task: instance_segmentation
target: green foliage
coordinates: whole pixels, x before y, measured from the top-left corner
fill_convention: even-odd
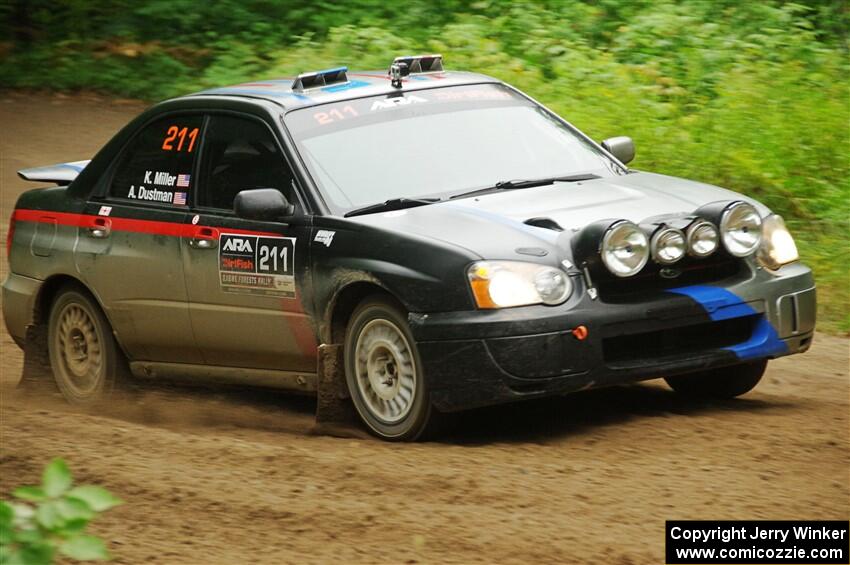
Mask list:
[[[737,0],[455,0],[410,0],[400,5],[375,0],[321,1],[222,0],[205,4],[189,0],[26,0],[0,0],[0,28],[13,36],[4,58],[0,43],[0,86],[65,89],[90,89],[153,100],[200,89],[345,64],[362,69],[383,69],[395,55],[416,52],[442,52],[448,68],[484,72],[520,87],[597,139],[619,134],[632,135],[638,148],[637,168],[700,180],[750,194],[784,216],[795,234],[805,261],[814,267],[819,287],[821,328],[850,332],[850,252],[845,242],[850,214],[850,113],[847,4],[833,0],[741,2]]]
[[[110,558],[103,541],[96,537],[84,533],[86,526],[98,514],[123,502],[101,487],[90,485],[73,487],[70,470],[63,460],[58,458],[52,460],[44,469],[41,486],[23,486],[14,490],[12,496],[20,501],[0,501],[0,565],[42,565],[52,563],[57,555],[76,560],[105,560]]]

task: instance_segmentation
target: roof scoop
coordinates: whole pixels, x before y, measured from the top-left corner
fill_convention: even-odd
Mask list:
[[[548,229],[555,231],[560,232],[564,231],[563,227],[554,220],[550,218],[546,217],[533,217],[535,218],[530,218],[524,221],[525,224],[537,227]]]

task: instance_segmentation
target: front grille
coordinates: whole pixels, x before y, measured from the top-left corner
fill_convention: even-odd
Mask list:
[[[602,299],[607,302],[627,301],[635,295],[653,291],[699,284],[711,283],[727,279],[743,272],[744,265],[742,261],[735,258],[716,256],[701,260],[687,259],[673,266],[678,272],[677,276],[670,278],[665,278],[662,274],[663,267],[650,263],[637,275],[627,278],[618,278],[606,273],[602,273],[594,276],[593,281],[597,288]]]
[[[668,356],[681,356],[728,347],[747,341],[751,336],[754,328],[761,314],[716,321],[637,334],[619,336],[603,339],[603,353],[606,363],[617,363],[638,361],[645,359],[649,361]]]

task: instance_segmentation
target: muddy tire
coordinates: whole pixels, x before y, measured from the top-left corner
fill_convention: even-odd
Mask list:
[[[57,387],[69,404],[93,405],[111,394],[119,377],[123,370],[125,361],[113,335],[111,327],[100,308],[87,292],[77,287],[67,287],[59,291],[51,308],[48,325],[48,348],[50,364]]]
[[[665,378],[665,380],[672,389],[681,394],[694,397],[728,399],[742,395],[753,389],[760,381],[766,369],[767,359],[752,362],[672,377]]]
[[[406,314],[401,307],[389,298],[377,296],[366,299],[356,308],[349,321],[345,338],[344,352],[346,383],[357,413],[371,432],[382,439],[394,441],[413,441],[422,437],[440,416],[431,405],[427,384],[416,345],[409,328]]]

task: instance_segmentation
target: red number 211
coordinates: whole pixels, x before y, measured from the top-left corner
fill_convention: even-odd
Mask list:
[[[175,150],[173,143],[179,137],[179,142],[175,151],[183,151],[183,147],[187,137],[189,138],[189,143],[186,152],[192,152],[198,133],[198,127],[190,130],[186,127],[179,128],[176,126],[170,126],[167,131],[167,135],[162,144],[162,150],[169,151]]]

